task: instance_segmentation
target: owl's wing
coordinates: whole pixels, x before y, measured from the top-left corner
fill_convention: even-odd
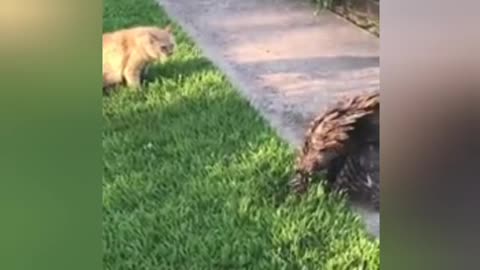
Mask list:
[[[345,190],[352,200],[366,202],[372,204],[378,209],[379,207],[380,183],[379,166],[379,143],[375,144],[363,144],[360,149],[346,156],[343,163],[337,169],[332,166],[329,167],[330,180],[329,183],[334,190]],[[336,159],[333,163],[338,163]],[[337,172],[332,172],[335,168]]]

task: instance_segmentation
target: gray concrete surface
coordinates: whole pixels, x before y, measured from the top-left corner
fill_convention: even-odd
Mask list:
[[[277,130],[279,135],[296,147],[300,147],[307,123],[328,105],[336,101],[339,95],[371,90],[379,88],[379,42],[377,38],[328,11],[322,11],[316,16],[308,0],[158,0],[159,4],[172,16],[197,43],[208,57],[225,72],[232,82],[251,103],[270,123]],[[379,237],[379,214],[362,209],[357,210],[363,216],[369,232]]]

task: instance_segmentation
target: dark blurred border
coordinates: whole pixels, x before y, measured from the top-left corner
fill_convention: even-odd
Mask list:
[[[0,6],[0,80],[1,84],[0,99],[0,220],[0,269],[56,269],[69,270],[102,269],[101,215],[102,151],[101,138],[102,134],[100,77],[101,61],[102,1],[19,0],[4,0]]]
[[[477,208],[479,204],[478,185],[479,175],[475,170],[480,166],[479,127],[480,105],[479,78],[480,72],[478,17],[476,13],[480,4],[474,1],[447,2],[448,1],[381,1],[381,86],[382,90],[381,147],[382,208],[381,213],[381,257],[382,269],[477,269],[477,265],[479,216]]]

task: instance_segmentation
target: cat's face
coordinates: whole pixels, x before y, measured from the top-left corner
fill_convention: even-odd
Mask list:
[[[153,30],[150,34],[151,55],[153,58],[160,59],[164,59],[170,57],[174,52],[176,48],[176,45],[174,37],[169,28],[161,29],[154,31]]]

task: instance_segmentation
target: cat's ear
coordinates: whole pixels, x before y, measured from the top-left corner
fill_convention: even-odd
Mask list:
[[[170,33],[172,33],[172,28],[171,24],[169,24],[163,29],[166,31]]]

